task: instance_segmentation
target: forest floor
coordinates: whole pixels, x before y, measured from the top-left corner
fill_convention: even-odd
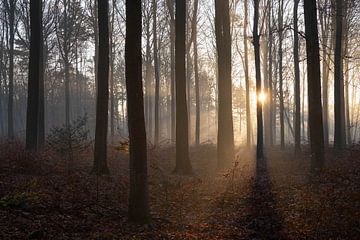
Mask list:
[[[355,146],[338,155],[328,150],[326,169],[317,177],[312,177],[309,173],[309,154],[295,155],[289,150],[267,149],[265,162],[256,164],[253,150],[238,149],[236,160],[230,168],[218,172],[216,168],[216,147],[210,144],[190,149],[194,172],[193,176],[178,176],[170,174],[174,167],[174,148],[168,147],[149,150],[149,187],[152,218],[152,223],[144,226],[139,226],[128,222],[126,217],[128,192],[128,157],[126,152],[118,152],[114,146],[109,146],[109,164],[111,176],[98,177],[89,174],[91,167],[91,150],[77,157],[70,162],[48,150],[37,157],[25,152],[20,144],[12,144],[2,143],[0,147],[0,239],[172,239],[360,239],[360,146]]]

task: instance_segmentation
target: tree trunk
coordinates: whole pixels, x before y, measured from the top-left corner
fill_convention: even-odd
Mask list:
[[[42,73],[41,74],[42,69],[41,65],[42,61],[41,58],[43,56],[42,51],[43,42],[42,33],[42,0],[35,0],[30,2],[30,22],[31,34],[30,45],[29,68],[28,89],[27,110],[26,133],[26,147],[28,150],[37,151],[38,149],[38,136],[40,102],[39,92]]]
[[[218,124],[217,147],[218,166],[222,167],[232,162],[234,155],[234,141],[232,109],[232,90],[231,67],[231,46],[230,25],[229,4],[229,0],[215,0],[215,23],[216,41],[218,60],[218,74],[219,78],[218,83]]]
[[[185,65],[186,39],[185,35],[186,31],[186,1],[182,0],[176,0],[176,13],[175,30],[176,34],[175,41],[175,63],[176,97],[176,166],[174,172],[181,174],[192,174],[192,168],[189,156],[188,133],[188,120],[186,90],[186,63]]]
[[[310,140],[311,144],[311,167],[313,173],[317,173],[323,167],[324,161],[324,149],[323,126],[321,96],[321,85],[320,68],[319,47],[319,43],[317,21],[317,17],[316,0],[306,0],[304,3],[305,27],[306,43],[308,74],[308,87],[309,109]]]
[[[283,53],[282,49],[283,41],[283,20],[284,4],[284,0],[280,0],[279,5],[278,16],[279,46],[279,92],[280,112],[280,133],[281,149],[285,149],[285,145],[284,118],[284,107],[283,76]]]
[[[152,0],[153,6],[153,44],[154,50],[153,54],[154,62],[155,82],[155,125],[154,144],[157,146],[159,143],[159,115],[160,95],[159,97],[160,91],[160,72],[159,65],[158,48],[157,27],[157,0]]]
[[[109,34],[110,40],[110,50],[109,48],[110,56],[110,131],[111,141],[114,141],[115,129],[115,102],[114,89],[115,85],[114,74],[114,69],[115,65],[114,60],[115,55],[113,51],[114,47],[114,39],[113,35],[114,29],[115,16],[116,4],[116,0],[112,0],[112,5],[111,24],[110,22],[111,29]]]
[[[258,97],[262,90],[261,77],[261,71],[260,66],[261,68],[260,55],[260,37],[258,33],[259,15],[259,0],[254,0],[254,19],[253,36],[254,42],[253,40],[255,54],[255,58],[256,78],[256,92]],[[258,100],[257,101],[257,147],[256,156],[258,160],[260,160],[264,158],[263,147],[263,123],[262,102]]]
[[[10,49],[9,56],[9,73],[8,94],[8,138],[13,140],[14,136],[14,118],[13,114],[14,96],[14,49],[15,27],[15,18],[16,2],[15,0],[11,0],[8,4],[9,8],[9,45]]]
[[[141,224],[150,222],[150,215],[148,195],[147,166],[147,148],[143,98],[142,77],[142,55],[141,51],[142,19],[141,0],[126,0],[126,35],[125,52],[126,74],[127,103],[129,135],[130,141],[130,183],[129,206],[128,216],[130,220]]]
[[[299,47],[298,26],[298,10],[299,0],[294,0],[294,13],[293,11],[294,17],[294,55],[295,87],[294,91],[295,95],[295,152],[298,153],[301,151],[301,128],[300,121],[301,117],[300,110],[301,112],[300,85],[300,76],[299,55]]]
[[[335,121],[334,149],[341,150],[345,147],[346,143],[345,128],[345,112],[344,89],[343,66],[343,43],[342,39],[343,29],[343,0],[336,0],[336,35],[335,54],[335,58],[334,89],[334,97],[335,105],[334,103]]]
[[[95,143],[94,154],[94,164],[92,172],[98,175],[109,174],[109,170],[107,166],[107,142],[108,120],[108,112],[109,90],[109,28],[108,15],[109,5],[108,0],[98,0],[98,9],[99,43],[98,75],[97,88],[96,111]]]
[[[197,30],[197,16],[198,4],[198,0],[194,0],[194,8],[193,25],[194,43],[193,47],[194,55],[194,65],[195,91],[196,111],[195,135],[195,141],[196,147],[200,145],[200,110],[201,105],[200,100],[200,92],[199,77],[198,56],[198,51]]]
[[[246,102],[246,114],[247,142],[247,146],[248,148],[251,144],[251,122],[250,101],[250,85],[249,66],[248,45],[248,38],[247,34],[248,22],[248,0],[244,0],[244,27],[243,31],[244,39],[244,58],[245,64],[244,68],[245,74]]]

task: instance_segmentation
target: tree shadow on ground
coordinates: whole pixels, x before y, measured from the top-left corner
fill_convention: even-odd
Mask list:
[[[272,185],[270,177],[268,172],[267,161],[266,159],[262,160],[258,160],[256,164],[256,171],[252,191],[248,199],[247,204],[249,208],[249,214],[247,214],[245,220],[247,224],[247,228],[249,232],[249,239],[283,239],[281,231],[282,229],[283,221],[276,211],[276,203],[273,194],[272,189]]]

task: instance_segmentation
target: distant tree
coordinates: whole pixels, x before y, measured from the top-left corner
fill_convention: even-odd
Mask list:
[[[185,55],[186,45],[185,41],[186,25],[186,0],[176,0],[176,13],[175,30],[176,34],[175,45],[175,70],[176,92],[176,166],[174,172],[180,174],[191,174],[192,168],[189,156],[188,133],[188,121],[186,93],[186,78]]]
[[[280,135],[281,149],[285,148],[285,136],[284,115],[284,101],[283,80],[283,49],[284,27],[283,19],[284,11],[284,0],[280,0],[279,2],[278,13],[278,29],[279,37],[278,54],[279,60],[278,58],[279,70],[279,94],[280,116]]]
[[[43,49],[42,20],[42,0],[34,0],[30,2],[30,22],[31,34],[30,47],[29,68],[28,91],[27,115],[26,128],[26,146],[28,150],[37,150],[39,141],[39,122],[40,112],[40,83],[42,82],[41,78],[43,77],[42,71],[43,67],[42,53]]]
[[[92,172],[100,175],[105,174],[109,174],[109,170],[107,164],[107,147],[108,113],[109,89],[109,18],[108,14],[109,8],[109,4],[108,0],[98,0],[98,18],[99,40],[99,51],[98,68],[97,72],[98,76],[97,87],[96,114],[95,144],[94,155],[94,164]]]
[[[8,25],[9,33],[9,56],[8,85],[8,136],[10,139],[14,138],[14,53],[15,35],[15,31],[17,26],[16,15],[16,8],[17,0],[5,0],[3,1],[6,13],[6,17],[7,17],[6,21]]]
[[[295,87],[294,91],[295,99],[295,151],[297,153],[301,151],[301,131],[300,120],[301,114],[300,115],[301,108],[300,110],[301,105],[300,92],[300,76],[299,55],[299,46],[298,25],[298,9],[299,1],[301,0],[294,0],[293,22],[294,26],[294,61],[295,83]]]
[[[261,72],[260,65],[261,67],[260,52],[260,37],[258,32],[259,16],[259,0],[254,0],[254,17],[253,36],[254,42],[253,40],[255,55],[256,78],[256,92],[258,97],[261,93],[262,89],[261,76]],[[263,159],[264,155],[263,150],[263,119],[262,104],[263,104],[258,98],[257,105],[257,148],[256,155],[257,159]]]
[[[307,73],[308,80],[308,90],[310,135],[311,149],[311,168],[314,173],[318,172],[323,167],[324,161],[324,149],[323,126],[321,96],[321,87],[320,68],[319,45],[317,18],[316,0],[305,0],[304,3],[305,28],[306,44],[307,62],[308,74]]]
[[[142,30],[142,9],[141,0],[126,0],[126,35],[125,52],[126,74],[127,106],[129,127],[130,149],[130,183],[129,206],[129,219],[139,223],[146,223],[150,221],[150,215],[148,197],[147,164],[147,150],[145,125],[143,92],[142,79],[142,48],[141,44]]]
[[[249,64],[248,43],[248,0],[244,0],[244,27],[243,31],[244,39],[244,66],[245,78],[246,98],[246,116],[247,142],[247,147],[249,147],[251,143],[251,121],[250,100],[250,83],[249,68]]]
[[[337,150],[341,150],[345,147],[346,143],[345,122],[345,110],[344,87],[343,64],[343,10],[343,0],[336,0],[336,36],[335,51],[334,82],[334,97],[335,105],[334,103],[335,123],[334,148]]]
[[[157,22],[157,0],[152,1],[153,7],[153,51],[154,64],[155,80],[155,128],[154,141],[155,145],[159,144],[160,131],[159,126],[160,117],[159,119],[160,95],[160,68],[159,64],[158,47],[158,38],[157,33],[158,29]]]

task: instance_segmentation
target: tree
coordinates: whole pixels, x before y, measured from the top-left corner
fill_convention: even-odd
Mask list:
[[[15,31],[17,23],[15,22],[16,6],[17,0],[5,0],[4,2],[6,11],[7,21],[9,29],[9,69],[8,76],[9,74],[8,91],[8,136],[10,139],[14,138],[14,115],[13,111],[14,101],[14,53],[15,35]]]
[[[261,93],[262,89],[261,78],[261,72],[260,65],[261,67],[260,56],[260,37],[258,33],[259,15],[259,0],[254,0],[254,17],[253,36],[254,42],[253,40],[255,54],[255,58],[256,78],[256,92],[258,97]],[[262,102],[258,99],[257,104],[257,147],[256,156],[258,160],[263,159],[264,155],[263,150],[263,123]]]
[[[174,172],[181,174],[191,174],[192,168],[189,156],[188,133],[188,119],[186,93],[186,71],[185,62],[186,40],[185,36],[186,30],[186,0],[176,0],[175,23],[175,66],[176,98],[176,166]]]
[[[308,91],[310,135],[311,153],[311,168],[314,173],[318,172],[322,168],[324,161],[324,149],[323,126],[321,96],[320,62],[319,51],[319,43],[317,21],[317,17],[316,0],[305,0],[304,3],[305,29],[306,42],[307,64],[308,71],[307,75],[308,79]]]
[[[195,143],[198,147],[200,143],[200,106],[201,108],[200,97],[199,69],[198,56],[198,36],[197,32],[198,32],[197,28],[198,16],[197,11],[198,13],[198,0],[194,0],[194,10],[192,27],[193,29],[193,35],[194,40],[193,44],[194,60],[194,69],[195,89],[195,93],[196,111],[195,132]]]
[[[343,0],[336,0],[336,35],[335,52],[335,56],[334,87],[334,98],[335,102],[334,106],[335,118],[335,124],[334,147],[337,150],[341,150],[345,147],[346,143],[345,124],[345,110],[344,89],[343,66],[343,43],[342,39],[343,29]]]
[[[231,46],[230,25],[229,4],[229,0],[215,0],[215,25],[216,41],[218,60],[218,121],[217,150],[218,164],[220,167],[232,161],[234,156],[234,140],[233,129],[232,106],[232,90],[231,67]]]
[[[249,67],[248,46],[248,39],[247,35],[248,27],[248,1],[246,0],[244,2],[244,27],[243,31],[244,39],[244,64],[245,78],[246,98],[246,116],[247,136],[247,147],[249,147],[251,143],[251,122],[250,101],[250,86],[249,71]]]
[[[155,82],[155,133],[154,135],[155,145],[159,145],[159,118],[160,92],[160,70],[158,52],[158,47],[157,26],[157,0],[152,1],[153,7],[153,48],[154,62]]]
[[[126,0],[126,34],[125,53],[126,75],[127,104],[129,127],[130,149],[130,183],[129,210],[128,214],[130,220],[141,223],[145,223],[150,221],[150,216],[148,198],[147,163],[147,150],[145,125],[143,92],[142,79],[142,56],[141,49],[142,21],[141,0]]]
[[[300,76],[299,55],[299,47],[298,26],[298,10],[299,0],[294,0],[294,10],[293,14],[294,20],[293,18],[294,24],[294,58],[295,86],[294,93],[295,97],[295,148],[295,152],[297,153],[301,151],[301,145],[300,147],[301,141],[300,143],[301,139],[300,112],[301,103],[300,100]]]
[[[109,170],[107,166],[107,141],[108,119],[108,112],[109,90],[109,19],[108,15],[109,5],[108,0],[98,0],[98,9],[99,43],[99,51],[98,68],[97,72],[98,76],[97,87],[96,112],[95,146],[94,151],[94,164],[92,172],[100,175],[105,174],[109,174]]]
[[[281,149],[285,148],[285,137],[284,132],[285,128],[284,123],[284,104],[283,77],[283,39],[284,35],[283,24],[284,4],[284,0],[280,0],[279,2],[278,17],[278,23],[279,43],[279,47],[278,54],[279,58],[278,62],[279,66],[279,93],[280,113],[280,133]]]
[[[26,146],[28,150],[32,150],[36,151],[38,149],[39,137],[39,129],[40,103],[40,82],[42,82],[41,78],[43,77],[42,71],[43,67],[42,55],[43,47],[42,22],[42,0],[35,0],[30,2],[30,19],[31,35],[30,46],[29,69],[28,92],[27,121],[26,122]]]

